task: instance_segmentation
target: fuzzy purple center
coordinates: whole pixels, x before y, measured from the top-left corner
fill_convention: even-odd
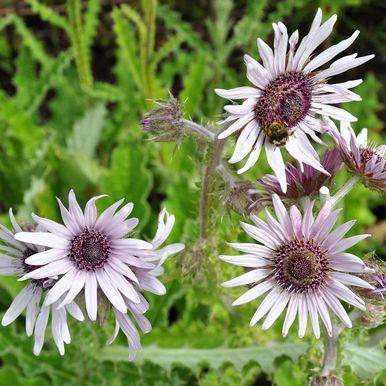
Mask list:
[[[283,245],[276,251],[274,259],[274,276],[280,285],[291,292],[301,293],[319,288],[325,281],[328,273],[330,269],[328,259],[325,251],[316,243],[312,240],[307,241],[303,240],[292,240]]]
[[[255,115],[260,127],[266,131],[275,122],[281,123],[289,130],[305,118],[311,106],[312,88],[312,83],[311,78],[301,72],[289,72],[279,76],[270,82],[264,90],[255,107]]]
[[[359,150],[360,156],[360,160],[362,164],[365,164],[369,162],[375,157],[375,164],[377,164],[381,162],[384,162],[384,158],[379,154],[378,154],[376,150],[371,148],[367,148],[361,147]],[[383,171],[386,171],[386,162],[385,162],[383,167]]]
[[[93,271],[97,269],[102,268],[108,259],[110,254],[110,243],[106,235],[99,231],[85,229],[82,233],[74,237],[72,241],[69,256],[70,260],[74,262],[78,269],[82,270]]]
[[[23,253],[22,260],[23,258],[22,265],[22,266],[24,274],[30,273],[31,272],[41,267],[41,266],[27,264],[25,261],[27,258],[37,253],[37,252],[33,250],[28,248]],[[43,278],[45,279],[30,279],[30,282],[36,286],[40,287],[44,289],[48,289],[52,287],[54,284],[56,280],[48,278]]]

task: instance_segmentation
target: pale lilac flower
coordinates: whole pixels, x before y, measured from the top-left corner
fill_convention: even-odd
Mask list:
[[[311,165],[296,166],[292,164],[287,164],[285,170],[287,182],[287,191],[284,193],[281,189],[279,181],[277,177],[273,175],[265,175],[256,182],[263,189],[255,189],[250,191],[257,199],[253,206],[261,207],[271,203],[273,194],[276,194],[285,200],[293,202],[304,197],[319,195],[319,191],[322,186],[330,184],[335,175],[340,169],[343,164],[338,150],[335,147],[332,151],[327,150],[321,162],[322,167],[329,173],[329,176],[315,169]]]
[[[327,120],[327,126],[336,142],[342,158],[345,163],[352,172],[361,178],[364,184],[370,188],[383,192],[386,192],[386,145],[376,146],[368,143],[367,134],[367,129],[363,128],[357,137],[352,128],[348,122],[341,122],[340,129],[340,133],[333,121]]]
[[[365,305],[362,299],[347,286],[352,286],[372,289],[372,285],[355,275],[372,271],[359,257],[345,251],[369,235],[361,235],[345,238],[344,236],[356,221],[350,221],[331,231],[337,220],[340,210],[333,211],[329,202],[324,205],[315,220],[313,216],[313,203],[309,199],[304,205],[303,215],[296,206],[291,206],[289,214],[278,196],[273,194],[272,202],[277,220],[266,209],[267,223],[252,214],[251,218],[255,226],[241,222],[242,227],[249,236],[261,243],[231,243],[230,246],[244,253],[240,256],[220,256],[221,259],[232,264],[250,268],[250,271],[222,284],[226,287],[249,285],[250,289],[235,301],[232,305],[240,305],[250,302],[267,293],[250,322],[251,327],[265,316],[262,328],[267,330],[287,307],[283,328],[283,337],[287,334],[297,315],[299,323],[299,337],[304,337],[309,316],[315,336],[320,337],[319,316],[325,326],[328,334],[332,335],[331,313],[336,314],[348,328],[352,323],[341,303],[343,301],[364,311]]]
[[[155,278],[163,273],[163,269],[162,265],[169,256],[179,252],[184,249],[184,244],[178,243],[168,245],[162,248],[159,248],[167,239],[174,225],[175,217],[163,209],[159,215],[158,228],[155,236],[151,242],[153,248],[154,256],[144,257],[144,260],[155,264],[155,267],[151,269],[137,268],[132,268],[139,281],[140,288],[159,295],[164,295],[166,291],[164,286]],[[113,307],[116,323],[115,331],[106,344],[112,344],[121,329],[128,339],[131,350],[129,352],[129,361],[134,360],[137,351],[140,349],[140,338],[136,328],[130,317],[125,313],[121,312]],[[149,332],[152,328],[151,324],[143,314],[149,309],[149,304],[145,298],[140,293],[140,302],[136,304],[125,297],[125,301],[132,316],[135,320],[143,333]]]
[[[362,80],[356,80],[328,85],[325,80],[358,66],[371,59],[372,55],[357,58],[357,54],[345,56],[333,62],[327,69],[317,70],[351,45],[360,32],[356,30],[352,36],[314,56],[313,53],[330,35],[337,17],[334,15],[321,25],[322,13],[319,8],[313,21],[308,35],[304,37],[296,49],[299,38],[297,30],[289,38],[285,25],[281,22],[273,24],[274,34],[274,47],[273,51],[263,40],[258,39],[257,43],[263,65],[247,55],[243,56],[247,67],[247,77],[254,87],[240,87],[228,90],[220,89],[215,90],[219,96],[232,100],[246,99],[243,104],[224,106],[229,116],[222,122],[230,125],[217,137],[221,139],[241,130],[233,155],[229,161],[231,163],[239,162],[249,155],[245,165],[237,173],[243,173],[257,162],[264,144],[268,162],[277,176],[283,191],[286,192],[286,180],[285,167],[279,146],[284,146],[291,155],[300,162],[310,165],[316,169],[326,173],[320,164],[318,155],[312,146],[307,135],[317,142],[321,142],[315,132],[323,132],[319,116],[325,116],[340,120],[356,121],[355,117],[343,109],[331,105],[362,99],[350,89],[360,84]]]
[[[375,294],[379,294],[382,298],[383,299],[386,292],[386,273],[382,272],[378,272],[374,274],[375,288],[375,289],[371,292]]]
[[[148,305],[140,291],[149,291],[161,295],[165,293],[165,286],[154,276],[154,270],[159,270],[158,264],[167,255],[179,250],[181,245],[166,247],[162,250],[156,250],[159,244],[126,237],[138,224],[138,218],[127,219],[133,208],[133,203],[128,203],[118,210],[124,199],[113,204],[98,216],[95,203],[102,195],[89,200],[83,213],[72,189],[69,194],[69,206],[67,210],[59,199],[58,201],[65,226],[50,220],[34,216],[35,221],[49,232],[19,233],[15,236],[18,240],[44,246],[51,249],[43,253],[39,253],[27,259],[27,263],[41,266],[23,277],[38,279],[45,276],[63,275],[47,294],[45,304],[50,305],[64,295],[64,299],[60,303],[59,308],[69,303],[83,290],[87,314],[91,320],[97,320],[98,297],[106,298],[113,307],[117,321],[127,336],[132,357],[139,348],[139,335],[134,325],[126,314],[130,312],[141,328],[145,331],[149,329],[147,320],[142,316]],[[166,227],[169,233],[175,218],[171,215]],[[163,215],[168,214],[164,210]]]
[[[64,355],[64,343],[70,343],[71,339],[67,323],[67,312],[78,320],[83,321],[84,319],[82,312],[75,302],[71,302],[61,309],[57,309],[61,299],[60,298],[51,305],[41,305],[41,301],[47,291],[53,286],[56,281],[56,277],[52,277],[46,276],[39,279],[31,279],[16,297],[2,319],[2,325],[7,326],[20,316],[23,311],[26,310],[26,332],[28,336],[34,335],[34,346],[33,351],[35,355],[39,355],[43,346],[45,333],[50,313],[51,313],[52,334],[56,345],[61,355]],[[3,253],[0,256],[0,276],[22,276],[29,273],[37,267],[28,265],[26,261],[30,256],[39,253],[45,253],[45,248],[18,241],[14,237],[14,233],[1,225],[0,238],[6,245],[0,245],[0,249]],[[13,227],[16,232],[21,232],[22,229],[15,219],[11,209],[9,214]]]

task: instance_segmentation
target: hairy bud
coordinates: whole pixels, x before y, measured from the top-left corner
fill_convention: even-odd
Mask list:
[[[369,329],[375,328],[379,326],[384,323],[383,322],[385,317],[385,313],[384,306],[383,304],[373,305],[375,304],[368,304],[366,308],[366,312],[362,314],[360,319],[360,323],[364,328]]]
[[[144,131],[148,132],[154,136],[153,139],[159,142],[178,142],[182,137],[184,133],[184,127],[182,121],[183,118],[182,109],[177,99],[170,95],[170,100],[158,100],[155,102],[159,105],[145,115],[141,122]]]
[[[386,265],[383,261],[372,258],[370,261],[366,262],[366,265],[374,270],[373,272],[364,275],[364,279],[374,286],[374,289],[360,289],[358,292],[371,303],[376,305],[380,303],[383,304],[384,300],[384,295],[386,292]]]
[[[246,217],[250,214],[252,210],[252,206],[254,202],[250,193],[250,190],[254,188],[252,184],[248,183],[242,183],[232,188],[233,189],[228,193],[227,200],[227,204],[229,208],[237,212]]]

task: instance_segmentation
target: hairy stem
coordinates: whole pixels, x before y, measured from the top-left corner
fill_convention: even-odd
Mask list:
[[[340,331],[338,329],[334,319],[332,318],[331,323],[332,321],[332,334],[330,337],[325,330],[324,339],[324,355],[323,366],[321,374],[323,376],[328,376],[332,370],[335,370],[336,366],[338,350],[338,340]]]
[[[354,176],[349,179],[337,193],[329,199],[330,202],[332,206],[334,206],[348,194],[357,183],[360,179],[358,176]]]
[[[183,123],[185,128],[190,130],[203,136],[211,141],[215,141],[216,139],[216,134],[205,127],[198,124],[192,121],[183,118],[182,123]]]
[[[323,367],[321,373],[322,376],[329,376],[330,372],[336,369],[337,358],[338,354],[338,340],[340,335],[346,327],[346,326],[343,322],[337,323],[333,317],[331,320],[332,326],[332,336],[329,336],[326,330],[324,336],[324,354]],[[356,320],[361,316],[361,312],[358,310],[353,310],[349,315],[350,319],[352,322]]]
[[[229,171],[224,165],[224,164],[220,162],[216,169],[226,183],[232,188],[233,188],[236,186],[236,182],[233,176]]]
[[[208,237],[208,229],[209,207],[209,199],[211,188],[212,179],[217,167],[221,161],[221,157],[225,144],[225,140],[220,140],[216,137],[214,141],[212,155],[211,153],[208,161],[208,165],[205,167],[202,184],[202,188],[200,202],[200,236],[201,242],[205,241]]]

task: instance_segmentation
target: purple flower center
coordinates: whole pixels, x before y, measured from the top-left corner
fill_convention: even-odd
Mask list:
[[[41,267],[42,266],[31,265],[26,263],[25,260],[29,257],[37,253],[37,252],[31,249],[27,248],[23,253],[22,259],[22,266],[24,274],[26,274],[31,272]],[[43,278],[45,279],[30,279],[30,282],[36,286],[40,287],[44,289],[48,289],[52,287],[55,283],[56,281],[57,280],[48,278]]]
[[[71,244],[69,256],[70,260],[74,262],[78,269],[90,271],[93,271],[97,269],[102,268],[108,259],[110,254],[110,243],[107,237],[99,231],[85,229],[82,233],[74,237]]]
[[[329,270],[329,262],[325,251],[322,250],[321,247],[312,240],[307,241],[303,240],[292,240],[283,245],[275,252],[274,261],[274,276],[280,285],[290,292],[304,292],[317,289],[324,283]]]
[[[375,149],[362,147],[359,149],[360,157],[360,161],[363,165],[369,162],[374,158],[375,158],[375,164],[377,164],[384,161],[383,170],[384,171],[386,171],[386,161],[385,163],[383,158]]]
[[[288,136],[288,130],[295,126],[306,117],[311,105],[312,89],[313,84],[310,78],[301,72],[289,72],[279,76],[270,82],[264,90],[255,107],[255,116],[260,127],[265,130],[272,143],[277,139],[268,134],[269,127],[274,124],[273,136],[279,131],[279,136],[284,137],[280,140],[286,140]],[[284,136],[283,130],[278,130],[278,125],[282,125],[287,131],[287,136]]]

